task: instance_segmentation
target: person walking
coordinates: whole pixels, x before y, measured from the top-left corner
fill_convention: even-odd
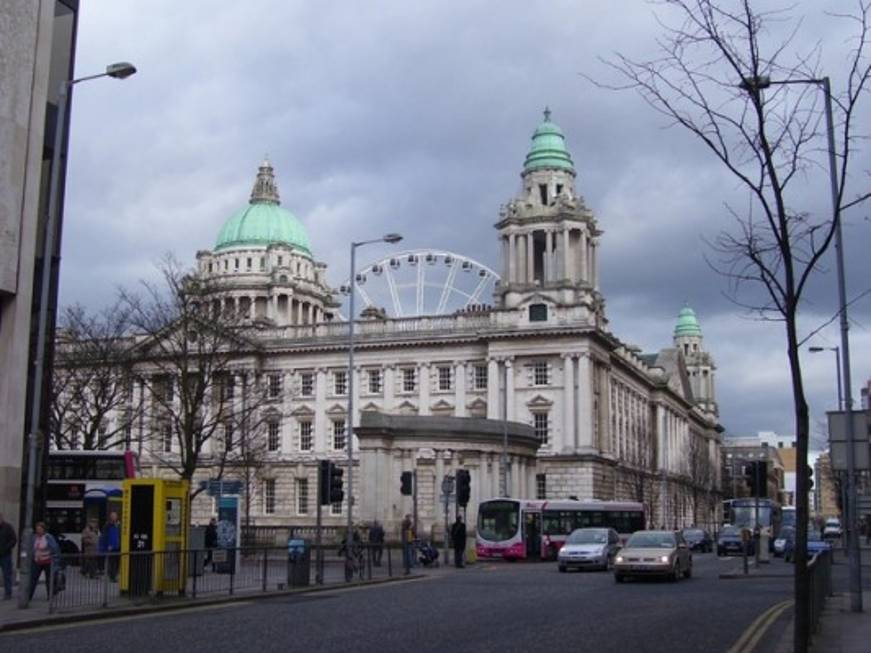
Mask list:
[[[454,561],[455,567],[460,568],[464,567],[464,563],[463,559],[466,543],[466,527],[461,517],[458,514],[450,532],[454,551]]]
[[[45,574],[46,594],[50,600],[50,577],[53,569],[60,569],[60,548],[55,537],[46,532],[45,523],[40,521],[34,525],[34,533],[30,547],[31,555],[31,564],[29,598],[32,599],[41,574]]]
[[[206,555],[204,563],[204,571],[210,564],[212,571],[215,571],[215,565],[213,561],[213,554],[214,550],[217,546],[218,535],[217,532],[217,523],[216,518],[212,517],[206,527],[204,544],[206,549]]]
[[[376,519],[369,530],[368,541],[371,546],[373,565],[380,567],[382,558],[385,533],[383,528]]]
[[[403,548],[403,558],[406,574],[410,573],[410,569],[413,565],[414,561],[414,544],[415,534],[410,514],[406,514],[401,524],[401,540]]]
[[[9,600],[12,598],[13,576],[12,554],[17,542],[17,536],[12,525],[5,521],[1,512],[0,514],[0,568],[2,571],[4,590],[4,600]]]
[[[101,537],[101,551],[106,557],[106,572],[111,582],[117,582],[117,578],[119,566],[120,544],[120,526],[118,520],[118,516],[116,512],[110,512],[108,518],[107,522],[103,529]]]
[[[82,575],[88,578],[96,578],[98,575],[98,568],[99,542],[100,534],[97,525],[97,519],[89,519],[81,535],[81,546],[82,556],[81,571]]]

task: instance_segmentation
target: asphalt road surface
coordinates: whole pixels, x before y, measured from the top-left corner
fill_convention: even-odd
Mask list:
[[[648,580],[616,584],[610,572],[558,573],[554,563],[484,563],[462,570],[440,572],[424,580],[273,599],[254,599],[241,603],[38,630],[0,636],[0,650],[21,653],[32,651],[153,653],[162,652],[257,653],[269,651],[336,651],[385,653],[395,651],[454,653],[458,651],[543,651],[712,652],[728,650],[761,612],[791,596],[790,579],[719,580],[719,572],[738,567],[741,561],[696,554],[693,578],[673,583]]]

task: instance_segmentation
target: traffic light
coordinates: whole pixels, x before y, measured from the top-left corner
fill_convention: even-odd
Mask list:
[[[457,504],[463,507],[467,506],[470,498],[470,471],[463,469],[459,469],[456,474],[456,480],[457,486],[456,490],[457,496]]]
[[[409,471],[403,471],[401,474],[401,494],[408,496],[412,495],[413,491],[412,484],[413,486],[413,473]]]
[[[318,501],[320,505],[326,505],[330,503],[329,499],[330,495],[330,467],[332,463],[327,460],[319,460],[318,483]]]
[[[334,504],[341,504],[344,498],[343,483],[343,477],[344,471],[332,462],[330,462],[329,487],[329,503]]]
[[[813,468],[808,464],[807,469],[808,484],[807,489],[809,490],[813,489],[814,485],[813,472]]]
[[[756,496],[756,462],[751,462],[744,465],[742,470],[745,482],[749,490],[750,496]]]

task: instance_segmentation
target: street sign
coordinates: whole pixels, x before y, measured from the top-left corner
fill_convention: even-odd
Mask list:
[[[831,411],[827,413],[831,454],[831,465],[833,470],[842,471],[847,470],[847,463],[848,411]],[[854,470],[859,471],[869,470],[869,428],[868,413],[864,411],[852,411],[853,431],[854,438],[853,445]]]
[[[456,495],[455,493],[445,494],[444,493],[440,495],[439,499],[441,503],[449,503],[455,501]]]
[[[452,494],[454,489],[454,475],[446,474],[443,479],[441,486],[441,490],[443,495],[448,494]]]

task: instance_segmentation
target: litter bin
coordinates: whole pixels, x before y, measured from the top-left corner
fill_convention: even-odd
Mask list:
[[[301,539],[289,539],[287,545],[288,554],[287,573],[287,581],[288,587],[298,587],[310,585],[310,563],[311,549],[307,542]]]

